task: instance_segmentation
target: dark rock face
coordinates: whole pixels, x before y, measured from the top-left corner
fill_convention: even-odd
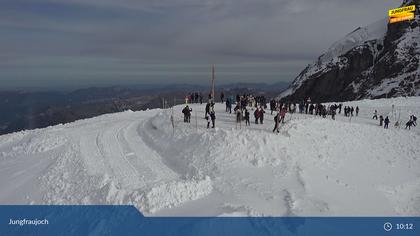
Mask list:
[[[420,0],[405,0],[403,5],[409,5],[416,4],[415,20],[408,21],[391,24],[388,24],[385,36],[377,39],[372,39],[360,43],[341,55],[337,55],[329,61],[322,60],[323,55],[319,57],[317,62],[310,65],[301,72],[286,92],[281,95],[282,99],[287,100],[299,101],[310,97],[315,101],[325,102],[326,101],[339,101],[352,100],[366,98],[375,98],[399,96],[413,96],[420,95],[420,71],[419,67],[420,55],[420,18],[419,14]]]

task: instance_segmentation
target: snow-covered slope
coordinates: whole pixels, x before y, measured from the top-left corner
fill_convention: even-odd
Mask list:
[[[308,97],[321,101],[351,100],[365,98],[393,97],[406,95],[413,96],[420,94],[420,27],[419,0],[404,1],[403,5],[417,4],[416,16],[414,20],[391,24],[387,24],[387,18],[364,27],[360,27],[335,43],[314,62],[306,67],[295,79],[288,89],[282,93],[279,97],[290,100],[302,100]]]
[[[388,19],[385,18],[364,27],[360,27],[355,30],[347,35],[343,38],[333,44],[324,54],[320,56],[318,64],[328,64],[333,60],[346,53],[357,46],[361,45],[368,41],[373,40],[382,40],[385,35],[387,28]]]
[[[216,129],[205,129],[206,122],[203,118],[204,105],[192,105],[193,117],[191,124],[182,123],[181,106],[175,107],[175,132],[170,121],[171,110],[155,110],[109,114],[68,124],[0,136],[0,204],[132,204],[148,215],[309,215],[420,215],[420,128],[409,131],[392,127],[388,130],[379,127],[376,121],[370,119],[374,108],[384,115],[389,115],[393,123],[399,116],[404,122],[410,113],[420,114],[420,97],[391,99],[367,100],[347,103],[361,107],[360,115],[351,119],[339,116],[336,121],[301,114],[288,115],[279,135],[272,133],[273,116],[266,112],[266,124],[238,127],[234,115],[225,113],[223,105],[216,104]]]

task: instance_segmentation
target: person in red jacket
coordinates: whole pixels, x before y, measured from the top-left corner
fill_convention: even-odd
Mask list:
[[[284,123],[285,121],[285,116],[287,112],[287,109],[286,108],[282,108],[280,112],[280,121],[278,121]]]

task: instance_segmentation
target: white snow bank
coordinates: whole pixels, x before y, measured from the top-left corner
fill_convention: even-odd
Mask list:
[[[371,119],[374,110],[383,115],[389,115],[392,123],[399,118],[403,121],[413,114],[420,115],[420,97],[352,101],[343,104],[360,107],[359,116],[350,118],[338,115],[335,121],[310,115],[288,114],[279,134],[272,133],[274,123],[272,114],[266,113],[264,124],[254,124],[252,119],[250,127],[235,123],[235,115],[224,112],[224,105],[216,104],[216,129],[206,129],[207,122],[204,118],[204,105],[189,105],[193,110],[191,124],[184,123],[180,106],[174,107],[174,131],[170,120],[171,111],[158,109],[138,112],[126,112],[101,116],[64,125],[0,136],[0,163],[0,204],[133,204],[147,215],[160,216],[250,215],[257,216],[331,216],[418,215],[420,194],[420,132],[418,126],[409,130],[391,127],[387,130],[377,125],[378,121]]]
[[[174,181],[167,183],[154,187],[143,196],[140,203],[140,208],[144,211],[151,213],[153,213],[164,208],[169,208],[177,206],[183,203],[201,198],[211,193],[213,189],[211,179],[207,176],[204,180]]]

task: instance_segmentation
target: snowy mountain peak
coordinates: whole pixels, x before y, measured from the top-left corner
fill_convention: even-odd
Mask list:
[[[320,101],[347,100],[366,98],[375,98],[397,96],[411,96],[420,95],[420,71],[419,67],[420,55],[420,31],[419,0],[404,1],[403,5],[417,4],[415,20],[389,24],[386,18],[363,27],[359,27],[334,44],[313,63],[307,66],[295,79],[288,89],[278,96],[283,99],[300,100],[310,97]]]

